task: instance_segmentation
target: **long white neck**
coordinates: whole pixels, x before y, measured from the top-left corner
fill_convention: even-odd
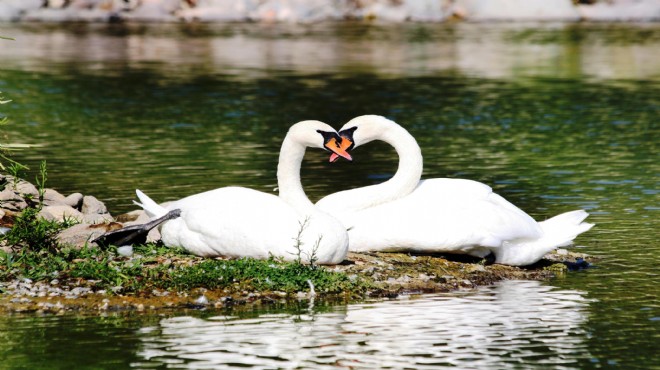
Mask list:
[[[317,203],[318,208],[340,218],[347,217],[352,213],[403,197],[411,193],[417,186],[420,180],[423,168],[423,160],[420,148],[415,139],[403,128],[397,125],[386,127],[372,139],[385,141],[394,147],[399,157],[399,164],[396,174],[389,180],[379,184],[343,191],[326,196]]]
[[[397,171],[393,177],[387,181],[372,187],[373,194],[379,198],[379,204],[400,198],[409,194],[416,188],[421,178],[423,167],[423,159],[421,150],[414,137],[401,127],[397,125],[385,131],[379,139],[393,146],[399,157],[399,162]]]
[[[279,193],[279,197],[289,204],[300,213],[308,213],[315,210],[314,204],[307,197],[302,187],[300,175],[301,164],[306,150],[306,146],[288,136],[284,140],[280,152],[277,174]]]

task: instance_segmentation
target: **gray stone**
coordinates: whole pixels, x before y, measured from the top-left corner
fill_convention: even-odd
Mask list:
[[[83,217],[82,222],[90,224],[96,224],[109,222],[113,221],[113,217],[108,213],[102,214],[96,214],[93,213],[89,214],[83,214]]]
[[[133,211],[139,213],[138,217],[135,220],[136,222],[141,223],[146,223],[150,221],[150,217],[148,216],[144,210],[136,210],[138,211]]]
[[[46,220],[47,221],[57,221],[57,218],[52,214],[46,210],[43,209],[39,212],[38,216],[42,219]]]
[[[103,202],[99,201],[98,199],[93,196],[84,196],[81,211],[85,214],[105,214],[109,212]]]
[[[8,188],[21,195],[31,195],[34,199],[38,199],[39,194],[37,188],[32,184],[23,180],[19,180],[18,184],[9,184]]]
[[[39,213],[44,219],[53,219],[61,222],[67,219],[74,219],[80,222],[84,220],[83,214],[79,211],[69,206],[65,205],[55,205],[51,206],[45,206]],[[51,218],[47,215],[53,216]]]
[[[45,189],[43,203],[46,205],[67,205],[65,201],[66,198],[63,195],[56,191],[52,189]]]
[[[601,1],[591,4],[581,4],[577,6],[579,12],[583,19],[587,20],[604,21],[647,21],[660,20],[660,3],[656,0],[638,0],[634,1],[622,0],[612,0],[608,1]]]
[[[118,247],[117,250],[118,254],[125,257],[131,257],[133,254],[133,247],[131,246],[120,246],[122,247]]]
[[[132,222],[138,220],[138,218],[143,217],[144,211],[142,210],[135,210],[117,216],[116,218],[117,222]]]
[[[56,238],[60,244],[74,246],[79,248],[85,246],[86,244],[91,245],[97,245],[94,243],[89,242],[107,231],[107,229],[103,227],[97,227],[97,225],[78,224],[60,232]]]
[[[83,195],[80,193],[74,193],[65,197],[64,202],[64,204],[68,205],[79,210],[81,210],[82,205],[83,201]]]
[[[7,210],[16,211],[20,211],[26,208],[27,204],[23,198],[19,195],[10,189],[6,188],[6,189],[0,192],[0,208]]]
[[[471,0],[456,0],[454,4],[454,14],[458,16],[472,21],[511,20],[525,20],[529,21],[548,20],[579,20],[580,16],[576,8],[571,0],[505,0],[493,1]]]
[[[6,188],[2,191],[0,191],[0,202],[14,201],[19,200],[23,200],[22,197],[17,194],[13,191],[8,188]]]

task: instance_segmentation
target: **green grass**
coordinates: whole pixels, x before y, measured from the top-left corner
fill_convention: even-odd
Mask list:
[[[38,218],[38,208],[27,208],[15,222],[14,226],[7,234],[0,236],[0,242],[12,247],[12,252],[0,251],[0,281],[27,278],[37,281],[49,281],[56,278],[62,283],[73,282],[82,282],[96,289],[104,289],[125,294],[138,294],[150,291],[155,288],[182,291],[203,287],[209,289],[228,289],[232,291],[276,291],[293,292],[310,290],[309,281],[313,284],[317,292],[333,294],[348,291],[360,291],[366,287],[364,282],[350,279],[346,274],[331,272],[320,266],[304,264],[300,262],[285,262],[274,259],[260,260],[246,258],[234,260],[206,259],[189,255],[180,249],[174,249],[154,244],[135,246],[133,257],[119,256],[115,247],[103,249],[97,247],[77,249],[57,245],[55,234],[70,225]]]
[[[319,293],[335,294],[347,291],[353,292],[366,290],[365,282],[350,278],[345,274],[328,271],[322,267],[291,262],[284,262],[273,259],[266,260],[244,259],[231,260],[205,259],[185,254],[178,250],[150,244],[135,247],[133,257],[123,257],[117,254],[115,249],[84,248],[79,250],[69,248],[53,251],[46,249],[37,250],[26,248],[14,253],[0,252],[0,280],[5,281],[20,278],[28,278],[34,281],[49,281],[56,278],[63,284],[70,282],[81,282],[96,289],[102,289],[123,294],[139,294],[149,292],[155,288],[178,291],[186,291],[201,287],[208,289],[226,289],[232,292],[245,291],[263,292],[272,291],[283,291],[287,293],[310,290],[308,279]]]
[[[7,245],[11,246],[12,248],[36,252],[43,251],[55,252],[58,247],[55,236],[58,232],[71,225],[68,223],[62,223],[55,221],[48,221],[38,217],[39,209],[37,208],[28,207],[22,211],[21,215],[16,219],[14,225],[9,232],[4,235],[0,236],[0,241],[5,241]]]

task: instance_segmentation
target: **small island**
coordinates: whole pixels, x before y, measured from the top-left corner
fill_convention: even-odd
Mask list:
[[[504,280],[546,280],[569,271],[588,267],[593,257],[563,249],[555,251],[536,264],[522,268],[488,263],[484,260],[460,255],[418,255],[399,253],[350,253],[342,264],[331,266],[318,266],[301,258],[291,263],[272,258],[267,260],[243,259],[203,258],[191,255],[180,249],[168,248],[158,243],[156,229],[144,245],[126,246],[100,246],[90,241],[106,232],[147,220],[140,210],[113,217],[99,199],[77,193],[66,196],[45,186],[45,167],[36,185],[11,175],[0,175],[0,310],[7,312],[36,312],[43,313],[112,311],[125,312],[140,312],[167,309],[195,309],[241,307],[256,305],[282,304],[313,299],[344,303],[409,295],[471,289]]]

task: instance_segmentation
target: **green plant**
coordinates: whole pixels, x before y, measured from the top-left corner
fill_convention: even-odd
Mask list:
[[[29,207],[24,209],[20,216],[16,218],[14,225],[8,232],[0,237],[0,241],[4,241],[10,246],[14,248],[19,248],[27,250],[56,252],[58,246],[55,237],[58,232],[70,225],[53,221],[48,221],[38,216],[40,208]]]
[[[309,217],[306,217],[303,222],[299,222],[299,228],[296,236],[294,239],[294,247],[297,252],[293,253],[297,258],[293,261],[298,264],[304,264],[303,256],[307,257],[307,261],[311,267],[315,267],[315,262],[318,260],[317,253],[319,247],[323,236],[319,236],[314,246],[310,252],[305,252],[303,248],[302,234],[307,227],[309,223]]]
[[[353,292],[362,291],[365,287],[365,283],[358,279],[351,280],[347,275],[293,262],[282,262],[274,259],[258,260],[247,258],[231,260],[206,259],[188,255],[181,250],[168,248],[155,244],[134,246],[134,256],[129,258],[119,256],[114,248],[103,249],[97,248],[62,248],[55,253],[48,250],[23,249],[13,253],[0,252],[0,280],[6,280],[25,277],[38,281],[57,277],[61,284],[87,282],[88,286],[114,293],[131,294],[142,294],[156,288],[183,291],[201,287],[208,289],[222,289],[230,291],[283,291],[288,293],[309,290],[312,285],[317,291],[325,293],[339,293],[349,290]]]
[[[40,170],[38,175],[36,176],[35,181],[37,185],[37,188],[39,196],[39,208],[43,207],[44,194],[46,189],[45,187],[47,179],[47,171],[46,162],[45,160],[40,163]]]
[[[21,179],[22,175],[21,176],[22,171],[26,170],[29,168],[28,167],[24,165],[17,162],[11,161],[11,163],[9,163],[5,169],[6,170],[8,174],[12,176],[12,181],[14,186],[16,186],[19,180]]]

